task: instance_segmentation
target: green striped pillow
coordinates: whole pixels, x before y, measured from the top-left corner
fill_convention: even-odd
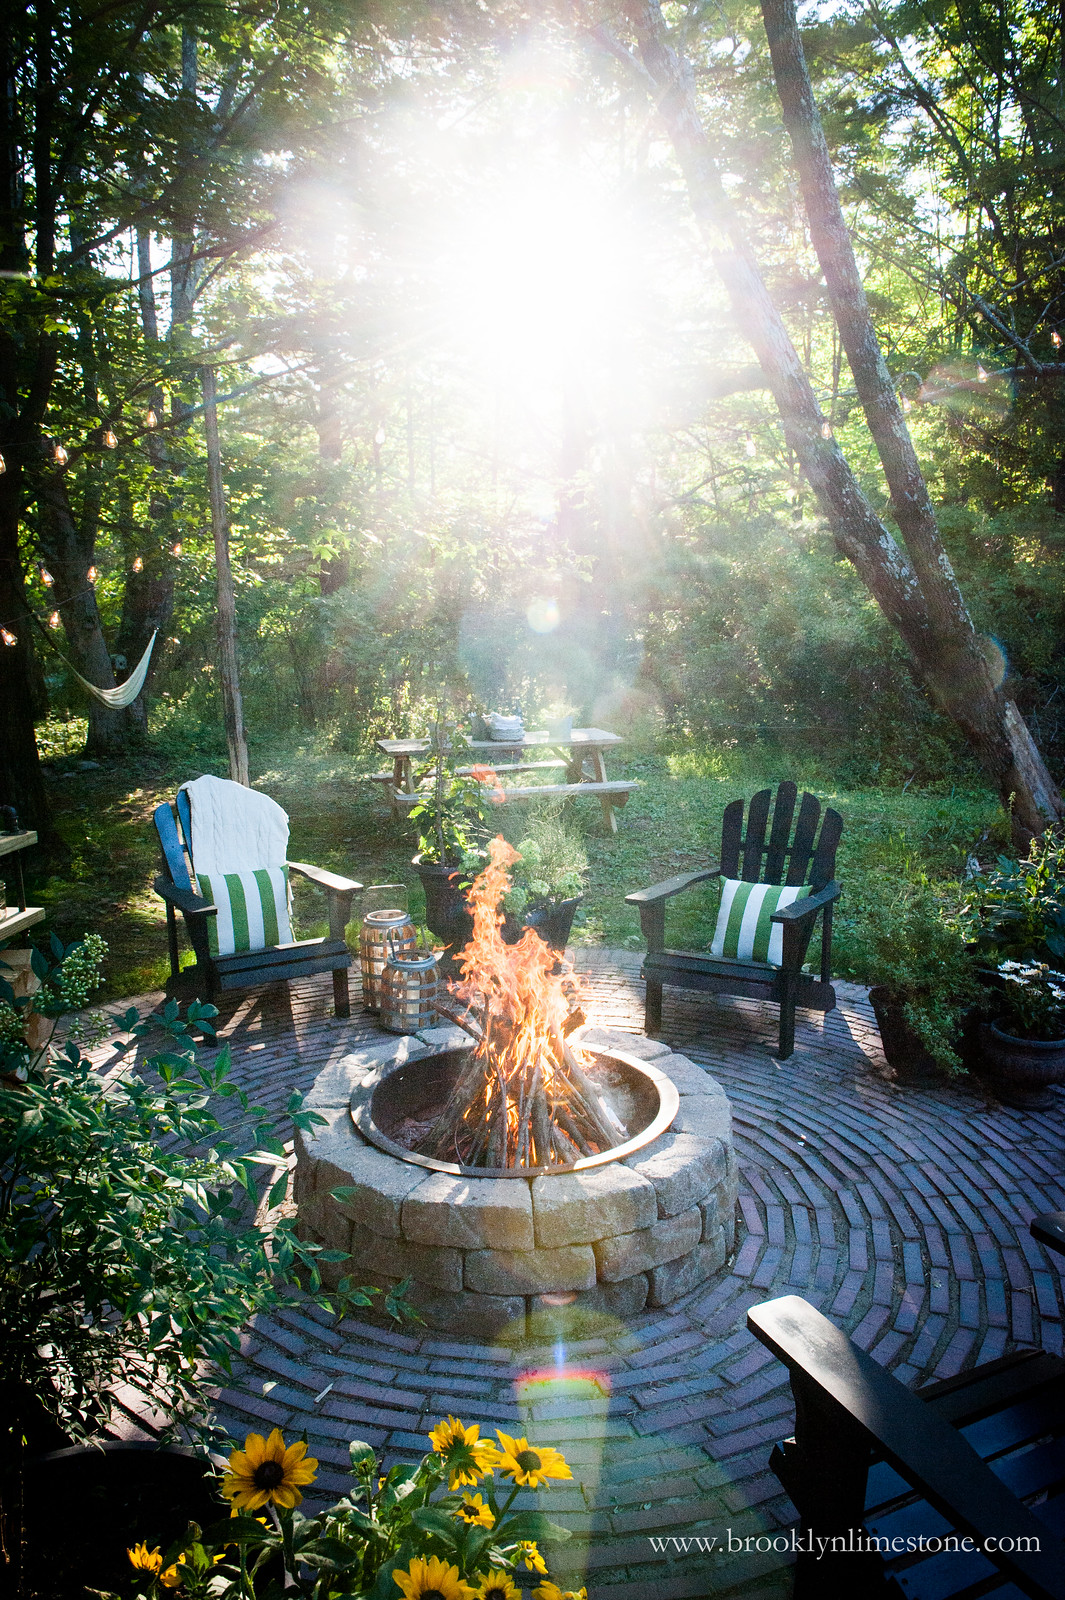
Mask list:
[[[724,878],[721,903],[710,954],[744,960],[754,960],[778,966],[782,963],[783,929],[770,921],[772,913],[811,893],[810,886],[787,886],[752,883]]]
[[[287,865],[262,868],[255,871],[217,875],[197,874],[202,897],[217,906],[217,915],[207,918],[209,950],[212,956],[222,956],[239,952],[252,952],[291,942],[292,932],[288,904],[288,869]]]

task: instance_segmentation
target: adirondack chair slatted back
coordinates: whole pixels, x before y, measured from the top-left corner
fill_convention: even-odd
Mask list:
[[[747,807],[747,828],[743,829],[745,800],[734,800],[725,809],[722,828],[722,875],[751,882],[797,885],[808,883],[816,892],[833,878],[836,852],[844,823],[838,812],[827,808],[821,821],[821,805],[814,795],[803,793],[793,837],[791,831],[798,791],[795,782],[787,781],[779,784],[768,846],[765,840],[773,791],[767,789],[755,794]]]
[[[183,793],[179,793],[178,800],[179,815],[183,800],[185,815],[181,817],[181,832],[172,805],[168,802],[161,803],[154,812],[154,821],[159,838],[166,870],[175,886],[190,891],[194,888],[184,841],[188,839],[190,830],[189,802]]]

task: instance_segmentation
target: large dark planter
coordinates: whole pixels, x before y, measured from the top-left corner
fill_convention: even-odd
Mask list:
[[[33,1593],[75,1600],[92,1591],[128,1592],[131,1570],[126,1551],[140,1541],[164,1551],[193,1521],[206,1528],[226,1519],[226,1504],[219,1499],[215,1471],[217,1464],[188,1449],[108,1442],[98,1446],[75,1446],[32,1458],[25,1464],[25,1508],[27,1588]]]
[[[900,1077],[916,1079],[930,1078],[937,1073],[937,1063],[905,1017],[903,999],[883,985],[870,989],[869,997],[877,1022],[886,1059]]]
[[[1007,1104],[1022,1108],[1039,1109],[1056,1103],[1049,1092],[1051,1086],[1065,1082],[1065,1039],[1047,1041],[1026,1039],[1009,1034],[993,1021],[984,1025],[982,1032],[983,1055],[981,1073],[996,1096]]]
[[[455,954],[473,938],[473,918],[467,906],[463,884],[469,881],[470,874],[465,868],[444,866],[423,860],[417,855],[411,862],[420,879],[425,896],[426,906],[425,921],[429,929]]]
[[[521,923],[509,915],[505,918],[502,930],[502,939],[509,944],[517,943],[527,928],[532,928],[553,951],[563,955],[570,935],[575,913],[584,896],[577,896],[572,898],[527,911]]]

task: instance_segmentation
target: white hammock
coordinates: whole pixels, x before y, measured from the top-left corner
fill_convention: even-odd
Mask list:
[[[145,682],[153,648],[158,632],[157,628],[153,633],[145,652],[130,677],[121,685],[111,689],[100,688],[87,680],[56,650],[71,673],[86,690],[103,704],[113,709],[122,709],[131,706],[142,690]]]

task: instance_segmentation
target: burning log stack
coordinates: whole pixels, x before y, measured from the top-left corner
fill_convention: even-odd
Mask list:
[[[462,956],[462,982],[449,986],[453,1005],[437,999],[437,1010],[472,1036],[477,1045],[434,1122],[412,1146],[419,1154],[469,1167],[531,1169],[570,1165],[582,1158],[603,1153],[626,1141],[629,1132],[598,1092],[566,1036],[584,1021],[573,975],[539,936],[528,928],[517,945],[509,946],[502,941],[500,903],[509,886],[508,867],[519,857],[501,836],[489,845],[489,865],[473,884],[469,896],[475,931]]]

